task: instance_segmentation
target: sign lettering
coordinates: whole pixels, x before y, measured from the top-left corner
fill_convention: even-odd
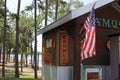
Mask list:
[[[116,20],[114,20],[103,18],[99,19],[101,18],[96,18],[96,26],[111,27],[112,28],[120,28],[120,21]]]
[[[110,27],[110,20],[108,19],[104,19],[103,17],[102,22],[102,26],[106,26]]]

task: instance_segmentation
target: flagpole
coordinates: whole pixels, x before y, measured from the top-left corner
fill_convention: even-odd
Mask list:
[[[93,7],[95,7],[96,4],[98,0],[95,0]]]

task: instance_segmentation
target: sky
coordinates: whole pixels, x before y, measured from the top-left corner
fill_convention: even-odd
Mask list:
[[[17,6],[18,0],[7,0],[7,6],[10,11],[16,13],[17,11]],[[25,9],[25,6],[27,6],[31,4],[32,2],[32,0],[21,0],[21,10]],[[85,5],[94,1],[96,0],[79,0],[85,4]]]
[[[17,12],[17,8],[18,0],[7,0],[7,8],[12,12],[16,13]],[[32,0],[21,0],[21,10],[26,9],[24,8],[32,3]]]
[[[7,0],[7,8],[12,12],[17,13],[17,6],[18,0]],[[42,35],[39,35],[37,38],[37,42],[38,40],[37,45],[37,50],[38,52],[42,52]],[[31,4],[32,2],[32,0],[21,0],[21,8],[20,9],[21,11],[25,9],[25,7]],[[96,0],[79,0],[85,4],[83,5],[85,5],[94,1]],[[33,45],[34,45],[34,44],[33,43]],[[34,49],[34,46],[33,47]]]

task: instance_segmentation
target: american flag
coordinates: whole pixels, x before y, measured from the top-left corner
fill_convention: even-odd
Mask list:
[[[96,53],[96,43],[95,45],[96,39],[96,33],[95,20],[95,16],[94,12],[95,14],[94,10],[94,6],[91,11],[84,24],[84,26],[86,33],[84,41],[82,47],[81,56],[81,60],[83,60],[90,57],[94,56]]]

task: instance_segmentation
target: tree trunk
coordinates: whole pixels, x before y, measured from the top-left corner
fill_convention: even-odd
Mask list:
[[[10,46],[8,53],[8,62],[10,62],[10,56],[11,52],[11,48]]]
[[[31,43],[31,69],[32,67],[32,60],[33,62],[32,56],[33,52],[32,45],[32,40]]]
[[[26,63],[26,67],[28,67],[28,55],[26,53],[25,57],[26,55],[26,61],[25,59]]]
[[[10,61],[9,57],[10,59],[9,53],[10,55],[10,50],[11,50],[10,48],[7,52],[6,57],[6,64]]]
[[[37,54],[37,24],[36,26],[37,22],[36,18],[37,10],[36,0],[34,1],[35,7],[35,12],[34,16],[35,22],[35,42],[34,51],[35,49],[34,58],[35,63],[34,61],[35,64],[34,69],[34,77],[37,78],[38,77],[37,74],[37,56],[36,58]]]
[[[38,61],[37,66],[39,69],[39,55],[38,53],[37,63]]]
[[[11,48],[9,50],[8,58],[8,62],[10,62],[10,60]]]
[[[1,48],[0,50],[0,64],[1,62]]]
[[[47,25],[47,20],[48,16],[47,18],[48,14],[48,0],[46,0],[46,4],[45,15],[45,28]]]
[[[8,61],[8,54],[9,52],[7,50],[6,57],[6,63],[5,61],[6,65]]]
[[[23,72],[23,53],[22,51],[21,58],[21,72]]]
[[[18,60],[18,56],[19,50],[18,52],[19,48],[19,20],[20,6],[21,0],[18,0],[18,6],[16,20],[16,45],[15,49],[16,47],[15,52],[15,77],[19,77],[19,67]]]
[[[58,0],[56,0],[56,9],[55,16],[55,20],[57,20],[58,10]]]
[[[3,43],[3,55],[2,68],[2,77],[5,77],[5,49],[6,45],[5,47],[6,41],[6,15],[7,17],[6,12],[6,2],[8,1],[5,0],[5,9],[4,22],[4,30]]]

